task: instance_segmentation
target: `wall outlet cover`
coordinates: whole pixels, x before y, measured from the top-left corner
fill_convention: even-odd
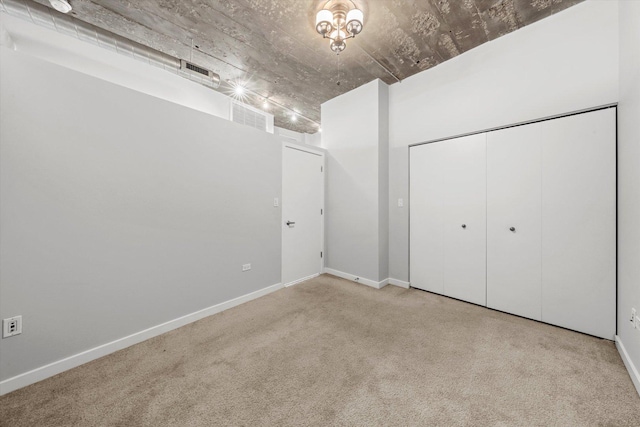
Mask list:
[[[13,336],[18,335],[22,333],[22,316],[14,316],[14,317],[3,319],[3,329],[2,338],[7,338]]]
[[[242,266],[242,271],[244,272],[250,270],[251,270],[251,264],[245,264],[243,265]]]

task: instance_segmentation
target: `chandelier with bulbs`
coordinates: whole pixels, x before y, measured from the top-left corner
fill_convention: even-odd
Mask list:
[[[346,40],[354,37],[363,30],[364,16],[362,10],[358,9],[352,1],[334,0],[330,0],[325,4],[324,8],[317,13],[316,18],[316,30],[322,37],[330,39],[330,47],[332,51],[338,54],[346,48]]]

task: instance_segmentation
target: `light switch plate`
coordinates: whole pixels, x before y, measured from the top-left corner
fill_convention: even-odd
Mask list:
[[[242,270],[243,272],[251,270],[251,264],[246,264],[242,265]]]
[[[274,198],[274,202],[273,205],[274,207],[278,207],[279,205],[279,200],[278,198]]]

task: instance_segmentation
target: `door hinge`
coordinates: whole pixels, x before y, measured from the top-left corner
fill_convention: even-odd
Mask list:
[[[320,253],[321,259],[323,256],[323,252]]]
[[[321,215],[323,215],[323,209],[321,209]]]
[[[321,166],[321,172],[323,172],[323,166]]]

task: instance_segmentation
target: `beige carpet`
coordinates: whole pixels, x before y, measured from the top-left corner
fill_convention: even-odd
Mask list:
[[[327,275],[277,292],[113,354],[0,398],[0,426],[227,426],[340,425],[545,426],[640,426],[640,401],[613,343],[424,292],[390,286],[376,290]]]

